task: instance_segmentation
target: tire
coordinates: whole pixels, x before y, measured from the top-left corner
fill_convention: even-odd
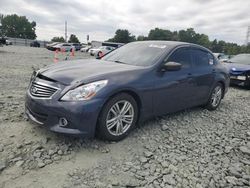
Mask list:
[[[221,83],[217,83],[214,87],[209,98],[208,102],[205,107],[209,110],[211,111],[217,109],[220,104],[224,93],[224,89],[222,84]]]
[[[138,115],[138,107],[137,103],[134,98],[130,95],[125,93],[121,93],[111,98],[103,107],[100,114],[98,119],[97,130],[97,136],[102,139],[104,140],[113,141],[119,141],[125,138],[129,133],[135,126],[137,121]],[[122,111],[125,106],[127,106],[126,107],[122,113]],[[107,122],[110,121],[109,123]],[[109,129],[108,127],[109,124]]]

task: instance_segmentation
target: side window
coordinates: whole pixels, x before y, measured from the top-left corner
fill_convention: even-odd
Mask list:
[[[182,64],[182,68],[190,68],[192,66],[191,59],[190,50],[186,48],[180,48],[173,52],[169,58],[168,58],[167,62],[176,62]]]
[[[214,63],[214,59],[212,55],[208,52],[201,50],[197,49],[193,49],[192,51],[192,55],[195,66],[199,67],[203,67],[211,65],[215,64]]]

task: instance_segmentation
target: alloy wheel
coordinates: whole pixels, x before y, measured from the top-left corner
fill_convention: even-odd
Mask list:
[[[131,126],[133,122],[134,118],[134,108],[132,104],[128,101],[126,100],[123,100],[116,102],[110,109],[107,115],[106,121],[106,125],[109,132],[111,134],[115,136],[119,136],[125,133]]]
[[[217,107],[219,104],[221,100],[222,96],[222,90],[221,86],[217,85],[219,86],[216,86],[212,94],[211,100],[211,104],[213,107]]]

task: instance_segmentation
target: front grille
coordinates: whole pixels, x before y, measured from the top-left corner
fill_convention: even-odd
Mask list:
[[[46,85],[41,83],[33,82],[32,83],[30,87],[30,94],[35,97],[42,98],[48,98],[52,97],[52,96],[57,90],[57,89]]]

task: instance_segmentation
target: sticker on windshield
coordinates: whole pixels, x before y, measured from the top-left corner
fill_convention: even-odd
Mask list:
[[[159,48],[163,49],[167,47],[166,45],[162,45],[150,44],[149,47],[155,48]]]

